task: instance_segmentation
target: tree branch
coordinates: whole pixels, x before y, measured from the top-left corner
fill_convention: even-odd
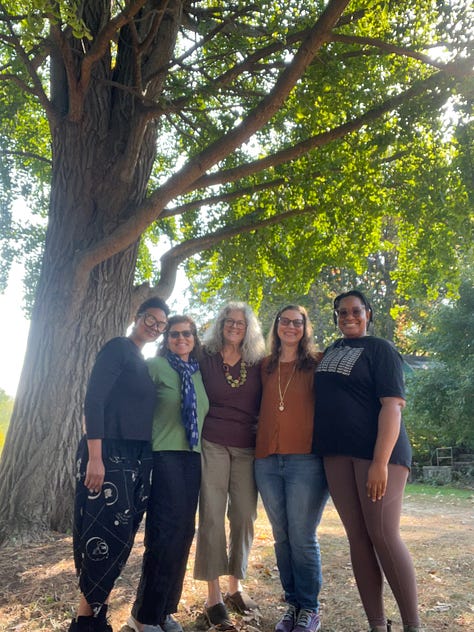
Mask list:
[[[372,38],[355,36],[341,35],[332,32],[331,41],[349,44],[357,44],[363,46],[369,46],[374,47],[386,53],[412,58],[422,62],[426,65],[432,66],[440,70],[446,70],[449,66],[449,64],[444,64],[435,60],[428,55],[405,47],[401,47],[384,41],[378,38]]]
[[[178,206],[170,208],[166,208],[160,215],[160,219],[163,219],[182,214],[188,211],[197,209],[207,205],[214,205],[219,203],[226,202],[259,192],[264,190],[273,189],[284,184],[286,182],[282,177],[271,181],[245,188],[243,188],[233,192],[200,199]]]
[[[241,221],[231,226],[227,226],[207,235],[185,241],[167,251],[160,259],[161,263],[160,278],[153,291],[166,299],[170,296],[175,286],[177,271],[180,264],[185,260],[197,253],[210,248],[227,239],[281,223],[289,219],[305,214],[319,212],[318,207],[312,205],[291,210],[269,217],[262,218],[262,211],[258,210],[248,215]]]
[[[240,179],[289,162],[298,158],[312,150],[339,139],[350,133],[358,130],[362,127],[375,121],[385,114],[395,109],[410,99],[422,94],[430,89],[437,87],[442,77],[442,73],[437,73],[427,79],[419,82],[402,93],[369,110],[364,114],[333,129],[313,136],[293,146],[266,157],[231,169],[223,170],[216,173],[203,176],[194,182],[187,192],[197,189],[225,183],[233,182]]]
[[[271,91],[245,119],[228,133],[205,149],[180,170],[170,177],[168,181],[141,204],[127,220],[119,224],[113,232],[103,239],[77,255],[76,265],[78,285],[82,285],[91,269],[101,261],[124,249],[139,238],[147,227],[156,220],[167,203],[185,190],[189,190],[195,181],[209,169],[245,142],[257,131],[273,117],[291,92],[297,82],[311,63],[319,49],[327,40],[329,34],[350,0],[329,0],[328,4],[289,65],[282,73]]]
[[[11,45],[21,59],[33,84],[33,87],[28,86],[25,82],[14,74],[9,76],[15,83],[27,91],[27,92],[36,96],[50,119],[53,120],[54,116],[54,111],[43,87],[34,65],[31,61],[28,54],[21,44],[19,38],[16,33],[9,14],[5,11],[4,16],[4,21],[7,26],[10,33],[9,41]]]
[[[4,150],[0,150],[0,155],[9,156],[16,156],[22,158],[31,158],[45,163],[49,166],[52,166],[52,161],[45,157],[31,152],[13,151]]]
[[[90,80],[92,68],[94,64],[103,57],[108,47],[116,32],[126,24],[130,22],[133,18],[145,4],[148,0],[135,0],[129,3],[123,11],[105,25],[95,39],[89,51],[82,61],[81,74],[79,82],[79,88],[83,96],[87,91]]]

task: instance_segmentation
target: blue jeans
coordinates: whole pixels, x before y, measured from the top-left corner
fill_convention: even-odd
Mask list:
[[[289,455],[273,455],[255,460],[255,475],[258,489],[261,495],[265,509],[272,527],[276,558],[282,585],[285,592],[285,600],[298,608],[319,611],[318,597],[322,583],[321,558],[316,532],[323,510],[328,498],[328,489],[322,459],[312,454],[291,454]]]

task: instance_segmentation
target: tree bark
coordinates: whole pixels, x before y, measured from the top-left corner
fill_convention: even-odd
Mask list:
[[[82,410],[87,378],[98,350],[111,337],[125,334],[136,306],[133,283],[137,252],[137,243],[99,264],[85,275],[86,281],[78,284],[75,266],[77,254],[112,230],[131,202],[138,203],[143,199],[154,155],[154,127],[150,132],[150,138],[143,145],[132,180],[127,187],[113,176],[105,178],[103,161],[104,147],[98,147],[92,135],[83,133],[80,125],[65,123],[55,136],[50,214],[42,268],[37,290],[24,366],[0,466],[0,502],[3,510],[0,519],[0,541],[7,538],[31,539],[48,529],[66,531],[71,528],[75,451],[81,432]],[[113,164],[119,157],[109,153],[107,164]]]
[[[70,528],[73,491],[74,453],[81,431],[82,410],[86,380],[97,352],[106,341],[117,334],[125,334],[131,316],[133,296],[133,275],[137,251],[136,245],[97,266],[90,275],[86,287],[78,288],[74,283],[74,270],[70,264],[72,257],[62,239],[61,218],[51,220],[35,308],[32,317],[26,356],[14,410],[0,465],[2,515],[0,525],[0,539],[11,536],[32,538],[46,529],[66,531]]]

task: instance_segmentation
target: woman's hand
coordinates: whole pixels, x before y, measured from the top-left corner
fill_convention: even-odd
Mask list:
[[[92,439],[87,441],[89,458],[86,470],[86,474],[84,484],[91,494],[100,492],[104,481],[105,469],[102,457],[102,439]]]
[[[97,493],[101,490],[104,480],[105,472],[105,468],[101,457],[97,458],[89,459],[86,470],[86,474],[85,478],[84,483],[91,493]]]
[[[397,397],[385,397],[380,398],[381,406],[378,419],[378,430],[372,462],[369,468],[367,482],[366,484],[368,497],[374,502],[382,499],[386,491],[388,479],[388,463],[394,447],[400,432],[401,412],[405,404],[404,399]]]
[[[374,502],[382,499],[386,492],[388,477],[388,465],[383,463],[372,461],[368,471],[368,476],[366,485],[368,497]]]

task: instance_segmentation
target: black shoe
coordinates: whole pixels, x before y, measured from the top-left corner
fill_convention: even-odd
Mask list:
[[[105,616],[96,618],[91,616],[79,616],[77,619],[73,619],[69,627],[68,632],[113,632],[113,628],[108,622]]]
[[[210,625],[214,627],[219,632],[237,632],[236,628],[230,619],[226,608],[223,603],[218,603],[210,607],[205,606],[204,610],[204,614]]]
[[[93,627],[94,632],[113,632],[113,629],[108,620],[104,612],[101,611],[98,617],[93,618],[94,624],[94,629]]]
[[[72,620],[68,630],[68,632],[96,632],[95,621],[92,616],[80,616]]]

